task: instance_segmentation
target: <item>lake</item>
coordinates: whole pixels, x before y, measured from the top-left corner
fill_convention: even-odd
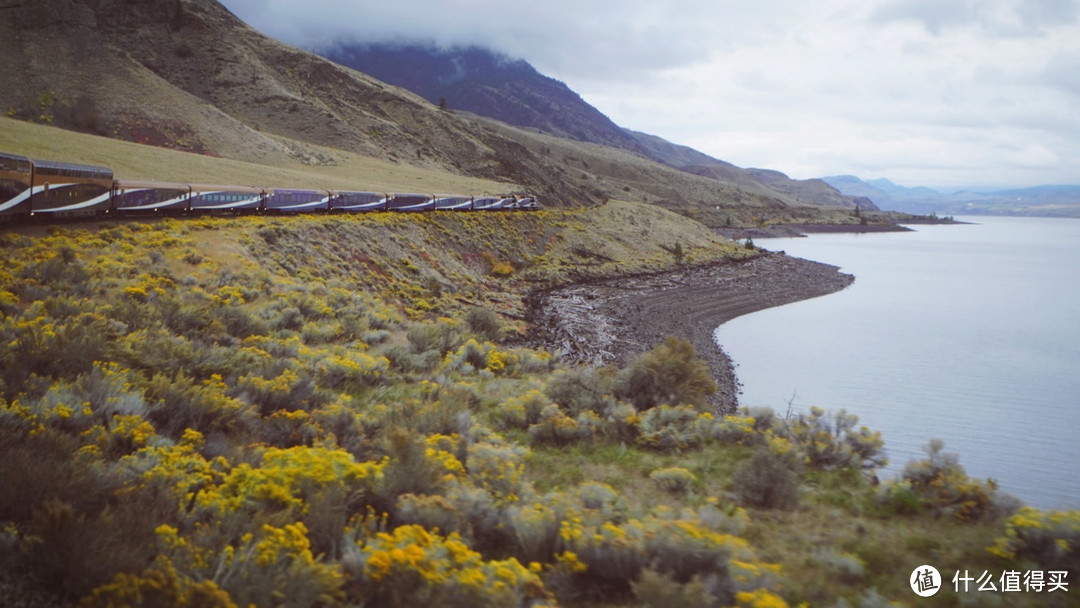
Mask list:
[[[811,405],[858,414],[861,423],[882,432],[890,462],[880,478],[893,479],[908,461],[924,457],[923,446],[932,438],[944,439],[947,452],[956,452],[969,475],[997,480],[1003,490],[1038,508],[1080,508],[1080,220],[1028,218],[969,217],[970,225],[915,226],[915,233],[826,234],[794,239],[759,239],[757,246],[836,265],[857,278],[851,287],[834,294],[744,316],[718,327],[714,336],[737,365],[736,373],[743,386],[741,406],[768,405],[783,415],[790,400],[795,411],[807,411]]]

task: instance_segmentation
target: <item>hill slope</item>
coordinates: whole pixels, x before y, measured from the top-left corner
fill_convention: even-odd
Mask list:
[[[0,104],[10,115],[142,142],[267,164],[291,158],[310,164],[334,164],[335,157],[311,153],[309,143],[452,173],[509,181],[553,200],[590,202],[589,194],[550,179],[552,166],[517,145],[486,130],[478,130],[410,93],[273,40],[251,29],[213,0],[152,0],[136,3],[99,3],[86,0],[43,0],[18,4],[0,13],[2,27],[19,35],[0,38],[0,81],[16,84],[0,89]]]
[[[531,191],[548,203],[591,204],[614,198],[666,203],[685,212],[721,210],[720,224],[751,217],[806,221],[823,209],[854,209],[855,202],[841,200],[837,207],[798,193],[801,185],[793,180],[781,188],[762,182],[751,173],[732,167],[733,176],[693,176],[647,158],[641,150],[662,151],[671,162],[705,159],[653,140],[647,146],[593,110],[580,113],[602,127],[601,144],[573,141],[441,109],[422,97],[273,40],[248,27],[214,0],[149,0],[137,3],[101,2],[90,0],[44,0],[14,4],[0,13],[0,26],[18,34],[0,38],[0,79],[10,85],[0,89],[0,104],[13,117],[149,144],[272,166],[330,166],[348,163],[353,154],[396,164],[505,183],[508,190]],[[495,61],[477,71],[504,79],[507,74],[527,75],[544,85],[512,89],[531,105],[580,100],[573,92],[514,61],[500,68]],[[87,151],[75,151],[63,160],[86,162]],[[360,174],[350,186],[368,187]]]

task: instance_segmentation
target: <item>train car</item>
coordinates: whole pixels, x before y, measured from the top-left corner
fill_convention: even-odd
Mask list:
[[[510,205],[515,203],[516,199],[512,197],[482,197],[475,199],[473,209],[476,210],[502,210],[511,209]]]
[[[433,211],[435,208],[435,196],[424,194],[393,194],[390,198],[388,207],[390,211],[407,212],[416,212]]]
[[[534,197],[530,196],[526,196],[518,200],[518,209],[529,211],[534,211],[539,209],[539,201]]]
[[[273,189],[266,199],[264,208],[269,211],[273,211],[281,213],[303,213],[317,211],[329,211],[331,207],[332,192],[326,190],[314,189]]]
[[[359,212],[382,211],[388,210],[390,196],[385,193],[354,191],[339,191],[331,198],[331,211],[352,212]]]
[[[473,198],[469,196],[455,195],[449,195],[447,196],[436,196],[434,202],[436,210],[472,210]]]
[[[33,178],[33,191],[31,197],[31,215],[42,214],[57,217],[66,217],[107,214],[110,210],[113,185],[113,174],[111,168],[43,160],[32,160]]]
[[[32,193],[33,171],[32,163],[28,158],[0,153],[0,221],[28,218],[30,214],[30,198]]]
[[[112,193],[112,213],[138,215],[181,213],[190,209],[191,187],[187,184],[163,182],[120,180],[115,180]]]
[[[237,186],[203,185],[191,185],[190,210],[195,212],[248,211],[262,210],[268,192],[260,188]]]

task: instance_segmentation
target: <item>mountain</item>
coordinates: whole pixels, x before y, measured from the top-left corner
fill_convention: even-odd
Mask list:
[[[524,63],[477,50],[428,62],[444,72],[451,67],[467,77],[446,80],[463,90],[480,89],[484,94],[460,99],[498,101],[533,121],[521,127],[429,101],[419,95],[256,32],[214,0],[15,0],[0,10],[0,28],[15,35],[0,36],[0,105],[12,117],[154,145],[283,168],[289,163],[334,164],[343,156],[354,155],[458,175],[504,182],[508,189],[536,193],[548,204],[595,204],[612,198],[660,204],[717,225],[753,221],[847,221],[853,200],[831,207],[798,193],[798,183],[768,185],[749,172],[653,137],[635,135],[620,128],[563,85],[536,72]],[[700,162],[714,169],[692,173],[674,165]],[[71,162],[79,162],[78,151],[72,151]]]
[[[943,192],[925,187],[904,187],[883,178],[864,180],[852,175],[843,175],[820,178],[844,194],[872,199],[882,209],[909,213],[924,214],[1022,215],[1060,217],[1080,217],[1080,186],[1064,185],[1051,185],[1017,189],[978,191],[963,190],[952,192]]]
[[[672,143],[656,136],[621,128],[563,83],[540,73],[527,62],[475,46],[443,48],[428,44],[339,42],[314,50],[324,57],[407,89],[435,103],[545,134],[613,147],[701,176],[723,182],[785,204],[796,202],[813,205],[871,209],[873,203],[846,197],[823,182],[791,180],[781,173],[762,170],[746,170],[709,156],[689,147]]]
[[[442,48],[431,45],[394,43],[378,44],[352,44],[340,42],[315,51],[330,60],[414,92],[430,102],[496,119],[506,123],[584,142],[597,143],[644,153],[645,149],[606,116],[561,82],[541,74],[527,62],[475,46]]]
[[[516,143],[440,109],[414,94],[268,38],[243,23],[215,0],[29,0],[10,4],[0,14],[0,25],[7,34],[0,36],[0,82],[0,104],[13,117],[184,150],[267,164],[296,160],[313,163],[334,161],[311,151],[313,145],[464,175],[502,180],[537,193],[550,202],[594,202],[596,197],[574,183],[556,180],[555,166]]]

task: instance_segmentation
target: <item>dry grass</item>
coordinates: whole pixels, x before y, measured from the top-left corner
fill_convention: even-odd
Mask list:
[[[245,184],[273,187],[318,187],[376,191],[493,194],[516,189],[516,185],[469,177],[366,157],[352,153],[304,144],[304,148],[335,160],[336,166],[308,166],[296,160],[283,159],[273,165],[262,165],[171,150],[69,131],[49,126],[0,117],[0,151],[31,157],[111,167],[118,178],[206,183]]]

